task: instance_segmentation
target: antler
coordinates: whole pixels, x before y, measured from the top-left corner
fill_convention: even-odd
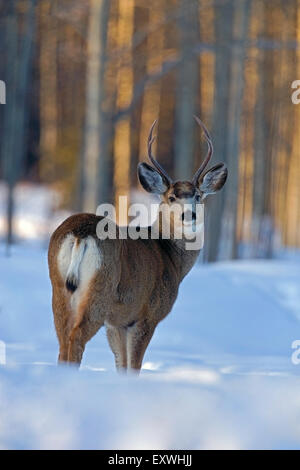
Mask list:
[[[152,145],[156,137],[157,136],[153,136],[153,130],[157,122],[157,120],[155,120],[152,125],[150,129],[150,130],[147,143],[148,151],[148,156],[150,160],[159,173],[166,179],[169,184],[173,183],[171,179],[166,172],[162,167],[156,160],[154,156],[152,154]]]
[[[196,116],[194,114],[194,117],[196,121],[201,128],[203,130],[208,147],[208,150],[205,158],[198,170],[196,172],[193,178],[192,182],[196,185],[199,179],[199,178],[205,169],[211,158],[213,153],[213,146],[212,142],[211,137],[206,127],[202,121]]]

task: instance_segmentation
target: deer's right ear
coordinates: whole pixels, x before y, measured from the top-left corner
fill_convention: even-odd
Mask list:
[[[139,180],[144,189],[148,192],[158,194],[162,194],[166,192],[169,186],[167,181],[163,178],[159,172],[152,167],[146,163],[140,163],[138,166],[138,174]]]
[[[221,189],[224,185],[226,181],[228,173],[227,169],[224,163],[219,163],[205,172],[200,179],[199,186],[200,191],[203,193],[203,198],[210,194],[214,194]]]

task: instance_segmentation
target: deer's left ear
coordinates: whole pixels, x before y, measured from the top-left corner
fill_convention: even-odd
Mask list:
[[[168,182],[158,171],[146,163],[140,163],[138,166],[138,176],[141,184],[146,191],[151,193],[158,194],[162,194],[166,192],[169,186]]]
[[[226,181],[228,173],[225,163],[219,163],[210,169],[200,178],[198,187],[202,193],[203,193],[204,197],[209,194],[213,194],[220,190],[224,185]]]

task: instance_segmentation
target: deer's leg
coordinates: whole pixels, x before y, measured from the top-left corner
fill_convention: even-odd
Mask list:
[[[141,368],[144,355],[147,347],[152,337],[155,330],[156,324],[152,324],[145,320],[140,320],[127,330],[127,364],[128,368],[134,371],[139,372]]]
[[[72,330],[69,336],[68,348],[67,361],[75,364],[80,365],[85,347],[87,342],[96,334],[103,324],[103,322],[90,322],[87,317],[84,317],[80,323],[75,325]]]
[[[127,370],[127,354],[126,347],[127,333],[127,329],[123,327],[118,328],[107,325],[106,330],[108,341],[111,349],[114,354],[115,358],[115,364],[118,371]]]
[[[93,337],[104,324],[104,312],[99,309],[99,303],[91,304],[85,301],[89,299],[89,295],[88,294],[77,310],[77,319],[70,331],[68,345],[68,362],[80,365],[85,347],[86,343]]]
[[[68,345],[64,342],[60,342],[59,349],[58,363],[62,363],[67,362],[68,358]]]
[[[79,368],[82,358],[83,354],[87,340],[85,337],[85,331],[86,326],[82,324],[78,324],[80,325],[74,327],[71,332],[69,337],[68,350],[68,357],[67,362],[77,364]]]
[[[62,332],[57,332],[58,339],[59,343],[59,348],[58,363],[62,363],[67,362],[68,358],[68,335],[67,328]]]
[[[53,294],[52,303],[54,319],[55,327],[59,344],[59,351],[58,362],[66,362],[68,359],[68,341],[70,325],[69,324],[70,318],[72,314],[65,300],[63,292],[60,292],[57,288],[53,290]]]
[[[69,337],[70,335],[70,318],[68,317],[65,322],[64,328],[57,334],[59,342],[59,350],[58,363],[64,363],[68,362]]]

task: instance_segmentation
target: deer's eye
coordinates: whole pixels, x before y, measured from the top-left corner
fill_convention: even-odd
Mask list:
[[[201,201],[201,197],[198,193],[198,196],[197,194],[195,198],[197,202],[200,202]]]
[[[168,200],[169,198],[169,202],[171,202],[171,203],[175,201],[176,198],[173,196],[169,196]]]

